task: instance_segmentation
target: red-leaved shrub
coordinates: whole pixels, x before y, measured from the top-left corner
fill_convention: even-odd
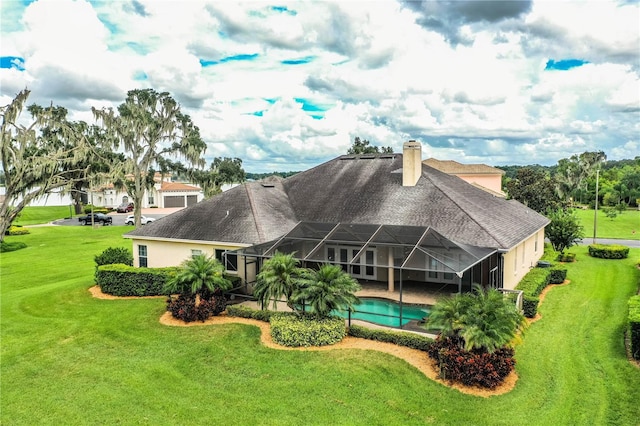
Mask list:
[[[463,341],[460,336],[439,338],[429,348],[428,353],[431,358],[437,361],[441,378],[461,383],[468,386],[478,386],[488,388],[494,388],[500,385],[513,369],[515,364],[513,348],[503,347],[492,353],[480,351],[467,351],[463,349]]]

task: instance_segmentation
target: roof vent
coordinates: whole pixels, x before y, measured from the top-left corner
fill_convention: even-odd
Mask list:
[[[268,188],[272,188],[276,186],[272,183],[261,183],[262,187]]]
[[[354,156],[343,156],[339,158],[341,159],[339,160],[352,160],[357,158]]]

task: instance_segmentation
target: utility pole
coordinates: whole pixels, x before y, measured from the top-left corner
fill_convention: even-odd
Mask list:
[[[597,221],[598,201],[599,173],[600,169],[597,169],[596,172],[597,173],[596,178],[596,191],[595,206],[594,221],[594,225],[593,244],[597,243],[596,242],[597,232]]]

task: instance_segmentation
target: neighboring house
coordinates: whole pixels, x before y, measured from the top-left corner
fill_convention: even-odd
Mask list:
[[[497,196],[505,197],[507,195],[502,192],[502,177],[505,173],[505,171],[483,164],[464,164],[451,160],[442,161],[434,158],[430,158],[422,162],[427,165],[448,174],[456,176],[470,183],[488,191]]]
[[[45,206],[68,206],[73,204],[73,201],[70,195],[62,192],[62,189],[57,189],[46,195],[36,198],[29,203],[29,206],[36,206],[40,207]],[[6,195],[6,187],[0,185],[0,203],[4,202]],[[18,205],[24,199],[19,195],[13,202],[14,205]]]
[[[156,207],[161,208],[165,208],[186,207],[191,206],[203,200],[204,196],[201,188],[193,185],[177,182],[172,182],[170,175],[161,176],[160,173],[156,173],[154,177],[155,184],[151,190],[147,191],[143,199],[143,203],[142,208]],[[131,202],[131,197],[123,190],[115,190],[113,184],[108,184],[98,189],[91,191],[94,205],[104,207],[115,208],[121,204]]]
[[[391,292],[405,281],[457,286],[458,291],[468,290],[474,282],[511,290],[543,254],[544,230],[549,220],[515,200],[505,200],[460,179],[422,163],[420,144],[412,140],[404,144],[403,154],[345,155],[285,179],[273,177],[258,182],[249,182],[126,234],[133,242],[135,265],[154,267],[175,265],[192,256],[203,253],[226,259],[228,271],[235,271],[247,285],[253,283],[262,262],[276,251],[293,253],[307,265],[327,262],[340,264],[353,275],[362,280],[386,282]]]

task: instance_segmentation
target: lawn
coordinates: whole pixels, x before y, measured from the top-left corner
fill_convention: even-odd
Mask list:
[[[45,207],[38,206],[34,207],[26,206],[20,213],[17,220],[14,223],[21,226],[47,223],[59,219],[71,217],[70,216],[71,211],[69,206],[43,206]]]
[[[531,325],[516,352],[519,380],[513,392],[487,399],[466,395],[431,381],[407,363],[388,354],[358,350],[340,350],[320,352],[275,350],[261,346],[257,327],[240,324],[182,328],[163,326],[157,321],[164,310],[164,299],[100,300],[92,298],[86,289],[93,285],[93,256],[109,246],[130,247],[130,241],[121,238],[122,228],[46,227],[32,229],[30,235],[7,237],[9,241],[25,241],[29,248],[0,255],[1,367],[0,423],[9,425],[56,424],[223,424],[227,425],[274,424],[422,425],[427,424],[503,425],[598,424],[638,425],[640,417],[640,369],[626,361],[622,337],[628,298],[637,291],[640,273],[633,265],[640,257],[640,249],[632,249],[630,259],[618,261],[588,258],[585,247],[577,247],[578,261],[568,266],[571,285],[553,288],[540,309],[542,319]]]
[[[605,215],[604,211],[599,209],[597,219],[597,238],[608,238],[632,240],[640,240],[640,211],[636,210],[627,210],[613,219],[609,218]],[[593,238],[594,232],[594,210],[589,210],[575,209],[576,214],[580,219],[585,231],[585,240]]]

